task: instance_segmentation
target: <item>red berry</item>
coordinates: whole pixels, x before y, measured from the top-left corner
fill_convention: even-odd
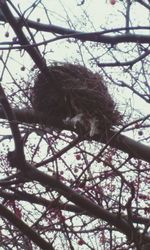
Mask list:
[[[81,239],[78,241],[78,245],[82,245],[86,243]]]
[[[110,0],[110,4],[112,5],[116,4],[116,1],[118,0]]]
[[[76,154],[76,156],[75,156],[77,160],[80,160],[81,158],[80,154]]]

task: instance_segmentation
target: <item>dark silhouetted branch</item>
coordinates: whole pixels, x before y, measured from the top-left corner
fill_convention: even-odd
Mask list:
[[[103,135],[103,137],[101,134],[93,137],[94,138],[87,138],[85,139],[90,140],[92,139],[99,142],[106,144],[109,140],[109,145],[118,149],[124,152],[137,159],[141,159],[149,163],[150,163],[150,147],[147,146],[132,139],[131,139],[124,135],[120,134],[116,131],[110,131],[107,135],[107,137]],[[57,128],[63,130],[68,130],[77,132],[73,129],[73,128],[66,125],[62,122],[61,123],[60,119],[56,120],[56,116],[55,118],[51,117],[51,119],[47,117],[40,113],[34,113],[34,111],[30,110],[16,110],[18,109],[14,110],[18,123],[25,123],[34,124],[39,123],[37,124],[42,124],[48,127],[52,127]],[[0,110],[0,118],[2,118],[6,119],[4,114],[2,110]]]
[[[1,204],[0,205],[0,215],[5,218],[10,222],[16,227],[25,235],[31,240],[38,246],[41,248],[39,249],[50,250],[54,250],[54,249],[51,244],[47,242],[43,239],[32,229],[28,226],[15,215]]]

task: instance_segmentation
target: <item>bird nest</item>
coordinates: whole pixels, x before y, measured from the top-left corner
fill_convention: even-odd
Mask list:
[[[49,66],[49,75],[45,77],[45,75],[41,73],[37,73],[34,79],[34,86],[32,92],[32,99],[33,107],[35,111],[40,111],[51,119],[55,119],[62,121],[68,121],[76,117],[80,117],[77,122],[82,118],[80,124],[86,132],[91,130],[91,126],[96,126],[96,131],[101,129],[101,132],[105,132],[113,126],[121,124],[122,117],[116,108],[116,104],[110,95],[103,79],[98,73],[94,73],[84,67],[80,65],[76,65],[68,63],[58,65],[57,64]]]

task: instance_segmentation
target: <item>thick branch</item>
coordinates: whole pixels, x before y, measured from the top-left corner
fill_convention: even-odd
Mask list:
[[[31,28],[35,29],[39,31],[50,32],[66,36],[63,38],[67,38],[66,34],[67,36],[71,38],[75,38],[80,40],[83,41],[91,41],[96,42],[107,43],[112,45],[125,42],[126,43],[130,42],[133,43],[150,43],[150,35],[134,34],[127,33],[125,34],[113,36],[111,34],[110,36],[105,34],[106,33],[115,32],[123,30],[125,30],[125,28],[119,28],[117,29],[99,32],[90,32],[88,33],[75,30],[69,29],[54,25],[50,24],[44,24],[37,22],[31,20],[25,19],[20,20],[20,18],[15,18],[13,15],[11,18],[10,14],[6,8],[6,6],[2,9],[4,13],[8,18],[4,17],[4,15],[0,13],[0,20],[6,22],[7,18],[9,22],[12,27],[15,31],[19,38],[20,38],[20,34],[18,32],[20,28],[19,29],[18,23],[21,27],[26,25]],[[133,29],[139,29],[137,30],[143,29],[147,29],[150,27],[129,27],[128,30]],[[29,43],[27,40],[25,43],[25,38],[22,44],[24,44],[28,45]]]
[[[124,152],[137,159],[141,159],[149,163],[150,163],[150,147],[135,141],[131,139],[126,136],[119,134],[117,134],[118,133],[114,131],[110,131],[107,135],[107,137],[103,135],[94,136],[92,139],[105,144],[109,141],[109,145],[118,149]],[[26,123],[33,124],[37,123],[46,125],[48,127],[52,127],[67,130],[72,130],[73,132],[73,128],[66,125],[58,119],[57,121],[55,117],[51,117],[51,121],[49,117],[47,117],[40,113],[36,114],[31,110],[30,111],[26,110],[14,110],[18,123],[22,123],[22,122]],[[4,114],[2,110],[0,108],[0,118],[6,119]]]
[[[24,153],[22,140],[21,136],[16,119],[15,114],[11,108],[11,107],[4,92],[2,87],[0,85],[0,102],[2,106],[5,116],[9,122],[9,123],[13,137],[15,145],[15,153],[17,162],[19,162],[19,167],[20,165],[23,171],[25,168],[25,158]]]
[[[14,193],[11,193],[6,191],[0,190],[0,196],[4,198],[6,201],[6,199],[9,200],[27,201],[33,204],[33,203],[38,204],[49,208],[55,208],[60,209],[66,211],[83,214],[86,215],[91,216],[91,214],[82,209],[78,206],[77,206],[70,204],[63,203],[55,199],[55,200],[50,201],[42,197],[37,197],[36,195],[23,192],[16,190],[14,190]],[[143,224],[145,225],[149,223],[149,218],[136,215],[136,217],[133,213],[132,218],[132,222],[135,223]],[[124,217],[127,221],[127,217],[125,216]]]
[[[32,28],[36,30],[37,31],[50,32],[62,35],[82,33],[80,34],[84,33],[83,32],[76,30],[59,26],[51,24],[47,24],[35,21],[28,19],[24,19],[23,16],[20,18],[14,17],[18,23],[19,23],[23,26],[27,25],[30,28]],[[119,27],[121,28],[116,28],[100,32],[96,32],[99,33],[110,33],[115,32],[126,31],[126,28],[124,27]],[[133,27],[128,27],[128,30],[149,30],[149,26],[135,26]],[[2,11],[0,11],[0,21],[4,22],[8,22],[4,15]]]
[[[14,17],[7,4],[6,1],[2,0],[0,0],[0,8],[4,17],[9,23],[16,34],[18,38],[21,45],[26,45],[30,45],[30,44],[23,31],[22,30],[22,23],[18,21],[20,20]],[[28,46],[26,48],[26,50],[31,57],[35,63],[43,73],[48,74],[48,70],[46,66],[46,62],[45,61],[37,49],[37,48],[32,47]]]
[[[39,249],[50,250],[54,250],[54,249],[51,244],[47,242],[43,239],[32,229],[28,226],[16,216],[10,211],[1,204],[0,205],[0,215],[5,218],[21,231],[23,234],[24,235],[25,235],[37,245],[41,248]]]
[[[137,0],[135,1],[142,5],[149,10],[150,10],[150,4],[147,4],[145,1],[141,0]]]
[[[48,175],[31,166],[29,166],[29,170],[26,174],[28,179],[40,181],[39,182],[44,185],[47,185],[55,189],[60,194],[67,198],[67,200],[71,201],[72,202],[76,205],[80,207],[86,212],[97,218],[99,218],[105,221],[114,226],[120,231],[124,234],[126,235],[129,240],[137,241],[141,237],[140,233],[136,232],[134,232],[134,234],[135,238],[133,240],[133,234],[132,229],[129,222],[125,219],[120,217],[117,217],[119,216],[112,213],[111,213],[100,206],[96,204],[95,204],[90,200],[82,195],[76,192],[72,189],[68,187],[64,184],[54,177]],[[149,237],[145,236],[143,236],[143,240],[145,241],[149,241]]]
[[[118,133],[114,131],[109,131],[107,138],[103,138],[100,136],[96,136],[95,139],[97,141],[99,141],[103,143],[107,143],[110,140],[109,145],[118,149],[124,152],[129,154],[132,157],[137,159],[141,159],[149,163],[150,163],[150,147],[145,145],[130,138],[124,135]],[[117,134],[116,136],[114,135]],[[112,141],[111,139],[112,137]]]

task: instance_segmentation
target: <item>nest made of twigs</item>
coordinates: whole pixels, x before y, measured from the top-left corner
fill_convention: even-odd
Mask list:
[[[94,73],[85,67],[78,65],[68,63],[64,63],[59,65],[57,64],[49,66],[49,76],[45,77],[45,75],[41,73],[37,73],[34,79],[33,96],[32,101],[34,110],[42,112],[49,117],[49,119],[56,117],[63,120],[67,117],[73,117],[80,113],[82,113],[90,119],[94,116],[98,121],[99,127],[103,132],[115,125],[119,125],[121,123],[122,117],[116,108],[116,104],[110,95],[103,79],[98,73]]]

